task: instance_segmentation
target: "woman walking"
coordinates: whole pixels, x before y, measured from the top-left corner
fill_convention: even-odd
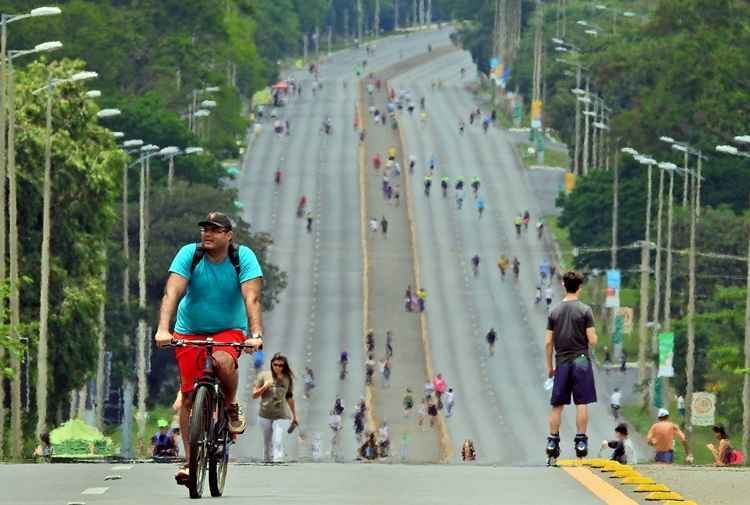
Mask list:
[[[292,432],[299,422],[297,416],[293,395],[294,375],[290,368],[287,357],[281,353],[275,353],[271,360],[271,370],[260,372],[257,377],[252,396],[253,399],[261,398],[259,414],[259,425],[263,431],[264,449],[264,462],[273,462],[273,450],[272,443],[274,422],[289,419],[291,414],[291,423],[288,432]]]

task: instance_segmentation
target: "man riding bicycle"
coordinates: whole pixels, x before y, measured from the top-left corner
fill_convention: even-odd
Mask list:
[[[226,215],[211,211],[206,220],[200,221],[202,243],[185,245],[177,253],[171,264],[160,311],[158,331],[155,336],[156,345],[160,347],[170,344],[173,340],[202,340],[210,336],[217,342],[242,343],[255,348],[261,347],[263,343],[261,292],[263,274],[254,252],[246,246],[236,246],[232,243],[233,223]],[[246,423],[235,397],[238,385],[237,361],[241,352],[236,348],[216,346],[213,353],[216,374],[222,385],[229,422],[229,432],[239,434],[245,431]],[[203,374],[201,365],[206,349],[188,346],[175,350],[181,381],[182,402],[179,414],[180,429],[184,442],[186,462],[190,458],[189,423],[194,383]],[[182,485],[188,481],[188,465],[178,469],[176,478]],[[174,335],[169,327],[176,312]],[[247,338],[248,325],[253,338]]]

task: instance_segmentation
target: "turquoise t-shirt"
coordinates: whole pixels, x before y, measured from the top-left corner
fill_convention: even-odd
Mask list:
[[[211,263],[208,254],[204,255],[191,274],[190,268],[197,244],[193,243],[184,246],[179,250],[172,262],[169,271],[189,280],[186,292],[178,306],[175,328],[175,332],[190,335],[204,335],[232,329],[241,329],[247,334],[248,316],[240,289],[240,284],[263,275],[256,256],[252,250],[245,246],[239,246],[240,272],[239,277],[228,256],[220,263]]]

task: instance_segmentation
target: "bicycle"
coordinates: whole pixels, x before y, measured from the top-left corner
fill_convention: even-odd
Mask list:
[[[254,347],[241,343],[232,343],[216,342],[209,336],[204,340],[175,340],[167,347],[184,347],[188,346],[203,347],[207,350],[203,366],[203,377],[199,378],[194,385],[192,398],[193,404],[189,422],[189,443],[190,447],[189,470],[187,485],[191,499],[202,498],[207,472],[211,496],[216,497],[222,496],[227,475],[229,456],[228,448],[234,441],[229,431],[228,416],[225,410],[223,393],[220,382],[214,372],[213,346],[246,349],[254,349]]]

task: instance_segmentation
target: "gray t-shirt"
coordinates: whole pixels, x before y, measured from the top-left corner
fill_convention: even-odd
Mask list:
[[[594,326],[593,313],[590,307],[578,300],[573,300],[562,302],[551,311],[548,320],[547,329],[553,332],[553,342],[556,364],[571,362],[582,354],[589,356],[589,348],[586,330]]]

